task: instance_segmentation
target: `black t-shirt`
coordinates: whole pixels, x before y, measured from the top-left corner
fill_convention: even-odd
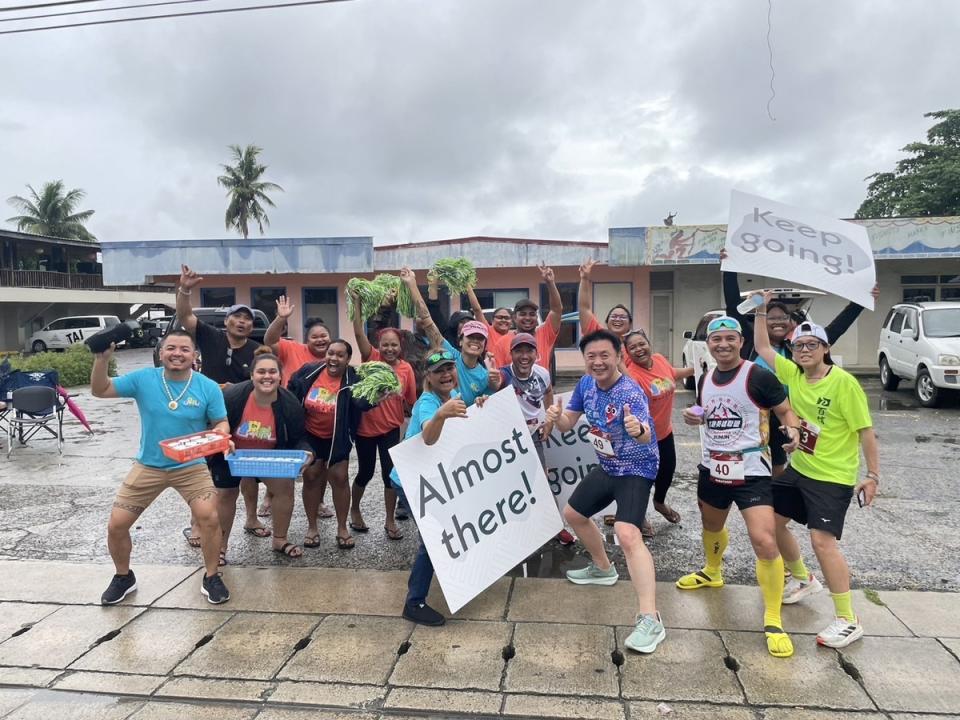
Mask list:
[[[768,409],[775,407],[787,399],[786,391],[775,375],[768,370],[757,365],[753,365],[747,380],[747,390],[751,399],[761,408]],[[735,377],[740,369],[740,365],[730,370],[721,370],[717,368],[712,369],[714,383],[720,385],[728,383]],[[703,382],[706,375],[702,375],[697,392],[698,402],[701,402]]]
[[[202,374],[219,383],[239,383],[250,379],[250,367],[256,350],[261,344],[249,338],[244,345],[231,351],[226,333],[198,319],[196,330],[197,347],[201,354]]]

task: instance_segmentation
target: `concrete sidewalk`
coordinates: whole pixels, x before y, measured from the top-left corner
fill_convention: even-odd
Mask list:
[[[869,636],[840,652],[815,646],[814,636],[832,617],[832,604],[826,592],[783,613],[796,647],[795,657],[781,661],[767,656],[761,625],[761,596],[755,587],[734,586],[688,593],[662,582],[658,599],[669,636],[654,655],[644,657],[622,649],[635,604],[631,586],[624,581],[611,588],[579,587],[555,579],[503,578],[441,628],[416,627],[399,617],[407,573],[349,569],[228,567],[224,575],[233,597],[225,606],[210,606],[199,593],[200,570],[192,566],[137,566],[139,591],[120,606],[104,608],[96,604],[113,571],[108,565],[4,561],[0,565],[0,718],[59,720],[155,720],[163,718],[290,720],[298,718],[373,720],[400,717],[469,717],[646,719],[679,718],[723,717],[733,720],[928,719],[960,714],[960,594],[892,591],[868,598],[857,590],[854,602]],[[435,587],[432,602],[446,608]]]

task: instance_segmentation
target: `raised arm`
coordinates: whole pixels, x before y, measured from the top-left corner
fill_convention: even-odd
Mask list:
[[[188,266],[182,264],[176,300],[176,316],[182,326],[191,334],[195,334],[198,320],[193,311],[191,299],[192,291],[203,279],[197,272],[190,270]]]
[[[91,376],[90,383],[92,396],[100,398],[115,398],[119,397],[108,373],[110,357],[111,359],[115,347],[112,342],[110,347],[102,353],[95,354],[91,371]]]
[[[353,306],[355,310],[352,322],[355,336],[362,362],[366,362],[372,353],[372,347],[364,331],[360,310],[361,304],[361,300],[359,295],[356,291],[348,290]]]
[[[438,348],[442,347],[444,338],[434,322],[418,288],[415,273],[408,267],[403,267],[400,272],[400,278],[408,288],[415,306],[417,318],[421,320],[425,332],[431,343],[431,347]]]
[[[274,353],[278,353],[279,343],[282,337],[283,331],[286,326],[295,306],[291,304],[286,296],[280,296],[276,302],[277,309],[276,318],[271,322],[266,331],[264,337],[264,344],[270,346]]]
[[[763,294],[764,304],[753,315],[758,319],[754,323],[753,333],[754,335],[754,345],[757,356],[762,358],[771,368],[775,366],[775,359],[777,354],[773,348],[770,342],[765,320],[767,312],[767,305],[772,297],[772,293],[767,292]]]
[[[587,328],[598,322],[592,308],[592,286],[591,273],[596,261],[591,258],[587,258],[579,267],[580,281],[578,293],[578,302],[579,320],[581,333],[586,334]]]
[[[492,326],[487,321],[480,303],[472,287],[468,287],[466,292],[471,310],[476,320],[483,323],[488,329]]]
[[[563,312],[562,299],[556,285],[554,272],[552,268],[547,266],[541,262],[538,266],[543,281],[547,284],[550,309],[546,319],[551,325],[556,332],[560,330]]]

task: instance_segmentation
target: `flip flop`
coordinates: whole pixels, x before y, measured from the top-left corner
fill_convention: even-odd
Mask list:
[[[352,536],[341,536],[337,535],[336,539],[338,548],[342,550],[347,550],[355,548],[355,542]]]
[[[327,518],[331,518],[335,516],[335,512],[330,510],[325,504],[321,504],[318,511],[318,517],[326,519]]]
[[[391,531],[390,529],[385,526],[384,529],[389,540],[401,540],[404,536],[402,532],[399,528]]]
[[[199,537],[193,536],[191,528],[187,527],[182,530],[182,533],[191,548],[200,548],[201,542]]]
[[[641,533],[643,538],[651,539],[655,536],[655,532],[652,526],[648,521],[644,521],[641,526]]]
[[[226,555],[226,551],[220,551],[219,555],[218,566],[221,567],[225,566],[229,564]]]
[[[353,530],[360,533],[365,533],[369,532],[369,527],[365,525],[360,525],[356,524],[352,521],[349,522],[349,527]]]
[[[722,577],[712,578],[702,570],[699,570],[681,577],[676,581],[676,585],[679,589],[688,590],[693,590],[705,587],[716,588],[722,587],[724,584]]]
[[[273,548],[273,552],[283,555],[290,558],[298,558],[302,557],[302,550],[295,544],[287,542],[283,544],[281,548]]]
[[[654,508],[669,522],[673,524],[678,524],[681,520],[680,514],[670,506],[664,504],[665,511],[661,510],[654,505]]]
[[[265,506],[261,505],[257,512],[257,517],[270,517],[271,513],[271,506]]]
[[[319,535],[314,536],[304,536],[303,548],[316,548],[320,547],[321,543]]]
[[[259,538],[266,538],[270,537],[272,533],[268,528],[264,527],[244,527],[244,532],[247,534],[252,535]]]

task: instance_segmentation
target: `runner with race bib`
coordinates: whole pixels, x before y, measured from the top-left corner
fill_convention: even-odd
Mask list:
[[[769,652],[776,657],[790,657],[793,653],[792,641],[782,628],[781,601],[783,582],[783,564],[776,541],[771,483],[771,461],[768,447],[770,410],[786,422],[790,442],[784,449],[793,450],[797,443],[796,419],[784,389],[772,373],[739,356],[743,341],[741,326],[737,320],[725,316],[714,319],[707,327],[707,348],[717,364],[714,370],[702,376],[698,389],[698,406],[683,411],[685,424],[703,426],[703,456],[699,469],[698,496],[703,526],[702,537],[706,558],[705,568],[679,578],[676,587],[686,590],[723,587],[722,558],[728,543],[728,532],[725,525],[731,505],[736,503],[746,526],[757,558],[756,573],[765,607],[763,623]]]

